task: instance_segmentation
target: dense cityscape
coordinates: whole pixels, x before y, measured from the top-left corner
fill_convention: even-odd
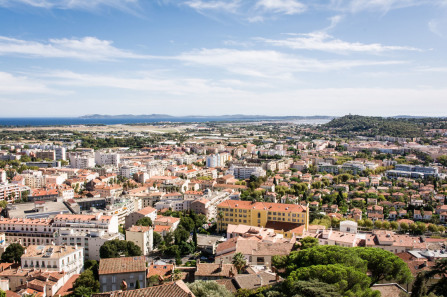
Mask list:
[[[0,297],[447,297],[447,0],[0,0]]]
[[[424,119],[424,126],[418,121],[346,116],[322,125],[297,124],[283,121],[182,123],[159,123],[147,125],[5,127],[1,128],[0,175],[1,288],[9,296],[133,296],[137,290],[141,296],[162,296],[163,292],[176,296],[287,296],[329,296],[410,296],[444,296],[445,280],[447,204],[447,122],[440,119]],[[365,122],[382,121],[389,134],[370,137]],[[420,129],[420,137],[405,137],[405,128],[409,123]],[[343,126],[357,132],[343,137]],[[401,127],[394,132],[390,121]]]

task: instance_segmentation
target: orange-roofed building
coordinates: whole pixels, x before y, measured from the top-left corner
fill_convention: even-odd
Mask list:
[[[219,231],[223,231],[227,229],[228,224],[242,224],[251,226],[264,227],[270,222],[274,222],[289,223],[293,225],[291,229],[295,228],[301,225],[305,225],[306,231],[308,226],[309,211],[307,206],[292,204],[273,203],[230,200],[226,200],[218,205],[218,222],[217,226]]]

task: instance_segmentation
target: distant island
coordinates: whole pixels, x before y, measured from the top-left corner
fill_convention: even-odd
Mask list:
[[[78,117],[81,119],[169,119],[176,120],[174,119],[196,118],[201,119],[206,118],[210,118],[218,120],[236,119],[241,120],[294,120],[292,119],[301,120],[308,120],[325,119],[330,120],[336,118],[333,116],[316,115],[314,116],[278,116],[256,115],[246,115],[242,114],[224,115],[215,116],[195,115],[179,116],[175,116],[164,114],[147,114],[135,115],[131,114],[111,115],[91,114]]]

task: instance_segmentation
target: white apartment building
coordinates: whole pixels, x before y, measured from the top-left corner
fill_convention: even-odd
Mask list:
[[[78,168],[82,169],[91,168],[95,167],[95,159],[91,154],[85,153],[73,153],[69,155],[70,163],[71,168]]]
[[[120,156],[118,153],[106,152],[101,152],[99,151],[95,152],[95,163],[101,166],[108,165],[116,166],[117,168],[120,162]]]
[[[85,260],[100,260],[100,247],[106,242],[110,240],[119,239],[120,236],[119,233],[110,234],[104,230],[96,229],[90,229],[88,232],[76,231],[70,228],[61,228],[56,232],[54,240],[56,245],[79,246],[84,248],[84,256]]]
[[[224,167],[226,162],[227,161],[231,161],[232,158],[230,154],[228,153],[219,153],[217,154],[213,154],[209,156],[207,156],[206,161],[206,166],[210,168],[213,167]]]
[[[22,269],[28,269],[32,268],[45,270],[47,271],[64,272],[70,276],[76,274],[78,274],[82,271],[84,263],[83,247],[73,246],[40,245],[29,245],[26,249],[21,258],[21,263]]]
[[[21,192],[26,191],[30,192],[30,188],[25,186],[22,186],[17,184],[13,184],[6,182],[2,182],[4,183],[0,183],[0,200],[6,200],[7,202],[11,202],[21,198]]]
[[[33,144],[28,146],[33,149],[50,150],[54,150],[55,154],[55,160],[66,160],[66,148],[58,145],[46,144]]]
[[[88,232],[92,229],[96,229],[103,230],[111,234],[118,233],[118,216],[114,215],[103,215],[100,213],[94,215],[74,214],[60,214],[55,216],[52,227],[55,228],[70,228],[76,231]]]
[[[52,225],[50,219],[39,219],[17,218],[6,218],[0,217],[0,232],[5,232],[6,242],[11,243],[17,242],[24,246],[33,245],[47,245],[52,243],[56,229]]]
[[[129,179],[133,178],[133,175],[139,171],[139,168],[135,166],[134,166],[125,165],[121,167],[119,173],[120,175],[125,177]]]
[[[26,170],[20,175],[23,176],[24,182],[25,185],[33,189],[37,188],[41,188],[46,185],[45,184],[45,177],[43,176],[41,171]]]
[[[7,175],[5,170],[1,169],[0,170],[0,183],[6,182],[7,180]]]
[[[235,178],[240,179],[246,179],[250,178],[251,174],[257,177],[265,176],[266,175],[266,171],[261,168],[260,166],[248,165],[232,165],[229,169],[226,174],[230,174],[234,176]]]

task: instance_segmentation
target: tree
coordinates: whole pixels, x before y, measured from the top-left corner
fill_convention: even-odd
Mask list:
[[[16,263],[20,263],[21,259],[21,257],[23,254],[25,249],[24,248],[21,244],[17,243],[11,243],[5,250],[1,257],[2,262]]]
[[[437,232],[438,231],[438,227],[437,226],[433,224],[429,224],[428,226],[428,230],[433,233]]]
[[[390,223],[390,225],[393,230],[397,230],[399,228],[399,224],[396,222],[394,221]]]
[[[381,229],[382,227],[382,221],[378,220],[377,219],[374,223],[374,227],[378,229]]]
[[[400,225],[401,230],[405,231],[404,232],[408,230],[409,228],[409,227],[408,223],[404,222],[401,222]]]
[[[195,281],[195,282],[188,285],[189,288],[193,294],[197,297],[232,297],[233,295],[232,293],[225,288],[225,286],[221,285],[214,281]]]
[[[153,226],[153,223],[151,219],[152,218],[146,217],[139,219],[136,223],[137,226]]]
[[[0,297],[6,297],[6,292],[0,289]]]
[[[140,289],[140,285],[139,280],[136,280],[135,289]]]
[[[371,280],[366,276],[364,272],[358,270],[353,267],[342,265],[344,264],[331,264],[327,265],[314,265],[300,268],[292,272],[288,278],[288,280],[295,280],[293,281],[303,280],[307,281],[312,280],[317,280],[329,284],[335,285],[344,296],[348,292],[353,292],[356,296],[361,295],[358,293],[369,289],[370,282]]]
[[[438,157],[437,160],[442,166],[447,167],[447,155],[442,155]]]
[[[81,273],[79,277],[76,280],[73,286],[75,289],[78,288],[82,287],[92,289],[90,290],[94,293],[99,292],[100,285],[99,281],[94,278],[94,276],[93,272],[89,269]]]
[[[186,241],[189,239],[190,233],[181,226],[179,226],[174,232],[174,237],[175,243],[176,245],[180,245],[181,243]]]
[[[154,231],[153,234],[153,244],[154,248],[158,247],[163,240],[162,236],[157,232]]]
[[[408,267],[404,261],[394,254],[388,251],[376,248],[369,248],[355,248],[357,254],[364,260],[366,260],[368,270],[371,274],[371,286],[383,280],[389,281],[393,280],[399,283],[409,283],[412,279],[412,275]]]
[[[160,276],[158,275],[153,275],[148,278],[147,283],[148,287],[151,286],[158,285],[160,282]]]
[[[244,256],[242,253],[238,252],[239,253],[234,254],[232,261],[232,263],[236,268],[238,272],[239,273],[240,273],[242,269],[246,266],[246,261]]]
[[[428,289],[426,285],[426,282],[425,273],[418,273],[418,274],[413,284],[412,289],[411,296],[409,297],[422,297],[427,295]]]
[[[198,241],[197,236],[197,232],[195,227],[193,230],[193,241],[195,250],[197,247],[197,243]]]
[[[188,233],[193,231],[192,230],[195,228],[195,222],[189,217],[182,217],[180,221],[180,226],[182,226]]]
[[[115,258],[123,256],[129,257],[136,256],[141,256],[142,254],[141,248],[130,241],[120,240],[116,239],[114,240],[108,241],[103,244],[100,249],[100,258]]]
[[[300,240],[301,245],[301,250],[311,248],[318,245],[318,239],[309,236],[304,238]]]
[[[428,291],[443,296],[445,296],[445,292],[447,292],[447,276],[446,278],[447,270],[447,258],[441,258],[443,259],[437,261],[434,267],[429,271],[425,273],[425,276],[426,280],[427,280],[434,277],[435,276],[441,276],[441,278],[436,282],[430,286]]]
[[[82,286],[81,286],[74,289],[73,293],[70,294],[69,297],[90,297],[94,293],[91,288]]]
[[[368,219],[365,219],[364,222],[364,226],[370,229],[371,228],[373,227],[373,223],[372,220]]]
[[[389,221],[383,221],[382,224],[382,228],[387,230],[390,229],[391,224],[390,223]]]

